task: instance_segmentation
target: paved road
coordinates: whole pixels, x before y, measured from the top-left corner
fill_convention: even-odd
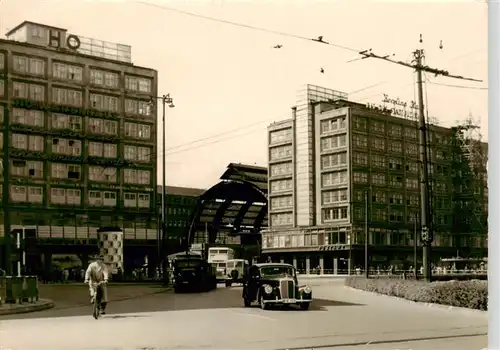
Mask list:
[[[243,308],[240,297],[241,289],[236,287],[200,294],[176,294],[165,292],[110,303],[109,314],[97,321],[92,318],[90,305],[60,308],[27,315],[18,315],[0,318],[0,338],[4,349],[21,350],[91,349],[96,350],[179,349],[309,349],[320,346],[324,349],[355,349],[378,350],[411,349],[480,350],[486,347],[487,315],[483,313],[468,313],[455,310],[435,309],[388,298],[350,290],[343,287],[341,281],[312,281],[316,299],[310,311],[281,310],[263,311],[258,308]]]

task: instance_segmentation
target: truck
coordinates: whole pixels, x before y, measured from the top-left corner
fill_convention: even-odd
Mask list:
[[[191,254],[187,252],[184,254],[176,254],[172,259],[172,280],[175,294],[188,290],[200,292],[207,292],[217,288],[217,282],[215,270],[212,265],[207,262],[203,257],[196,254]]]

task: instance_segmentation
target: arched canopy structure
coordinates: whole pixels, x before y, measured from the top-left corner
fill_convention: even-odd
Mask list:
[[[203,193],[198,200],[198,204],[192,219],[189,232],[189,244],[199,241],[215,243],[218,238],[240,232],[257,233],[267,226],[267,168],[231,163],[221,177],[221,181]]]

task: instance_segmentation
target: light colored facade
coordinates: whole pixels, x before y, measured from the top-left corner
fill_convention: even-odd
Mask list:
[[[157,72],[153,69],[136,66],[131,63],[131,48],[125,45],[106,43],[68,33],[66,29],[29,22],[24,22],[7,34],[7,40],[0,40],[0,116],[2,124],[1,138],[9,137],[7,150],[2,142],[2,153],[7,152],[10,182],[9,193],[2,196],[9,199],[12,230],[20,225],[36,229],[39,238],[70,238],[81,239],[96,238],[98,227],[109,226],[125,229],[125,238],[152,239],[156,238],[156,122]],[[0,237],[4,226],[0,226]]]
[[[315,267],[331,270],[346,270],[364,263],[365,220],[368,220],[368,236],[372,259],[389,264],[399,261],[413,261],[414,232],[420,215],[420,198],[418,130],[413,114],[408,118],[395,117],[389,112],[347,100],[347,95],[308,85],[306,93],[307,99],[302,105],[292,109],[292,118],[269,126],[269,230],[263,233],[263,253],[292,263],[305,270]],[[458,186],[453,176],[457,160],[450,145],[454,143],[454,135],[451,129],[430,125],[431,163],[430,172],[434,235],[434,248],[445,255],[457,248],[466,246],[485,250],[486,244],[485,235],[477,235],[471,240],[470,233],[460,231],[455,223],[457,214],[453,210],[454,192]]]

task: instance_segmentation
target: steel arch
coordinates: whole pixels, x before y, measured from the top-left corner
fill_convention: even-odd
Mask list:
[[[239,211],[235,218],[235,223],[241,223],[252,204],[257,202],[265,204],[260,211],[254,221],[253,227],[254,231],[259,231],[266,216],[267,212],[267,196],[258,186],[250,182],[243,180],[223,180],[216,184],[206,191],[199,197],[196,208],[192,217],[189,228],[187,243],[189,247],[193,243],[197,227],[200,217],[208,203],[212,203],[215,199],[224,200],[220,205],[212,221],[209,233],[209,243],[215,243],[216,234],[220,226],[228,207],[232,201],[241,201],[247,203],[241,207],[246,209]]]

